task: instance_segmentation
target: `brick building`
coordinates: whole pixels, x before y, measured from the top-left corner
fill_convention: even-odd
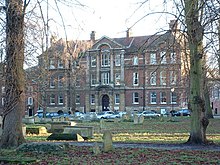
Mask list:
[[[39,62],[38,89],[38,98],[39,108],[43,108],[47,111],[81,111],[86,112],[95,111],[97,112],[107,110],[131,111],[136,110],[155,110],[159,112],[164,111],[176,110],[182,108],[187,107],[187,91],[188,87],[186,79],[186,69],[187,65],[186,60],[184,60],[186,52],[182,36],[181,36],[175,21],[171,21],[167,32],[159,35],[141,36],[134,37],[130,36],[128,32],[126,37],[120,38],[111,38],[104,36],[96,40],[94,30],[91,34],[89,41],[72,41],[67,43],[63,40],[53,41],[50,48],[43,54],[39,58]]]

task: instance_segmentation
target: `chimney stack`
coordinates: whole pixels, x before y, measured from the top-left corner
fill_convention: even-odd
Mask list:
[[[90,35],[90,40],[94,42],[95,40],[95,31],[92,31]]]
[[[129,38],[130,36],[130,28],[128,28],[126,32],[126,37]]]

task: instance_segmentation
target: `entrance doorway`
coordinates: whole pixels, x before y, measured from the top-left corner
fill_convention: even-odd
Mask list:
[[[102,111],[106,111],[110,110],[109,107],[109,96],[107,95],[103,95],[102,100]]]

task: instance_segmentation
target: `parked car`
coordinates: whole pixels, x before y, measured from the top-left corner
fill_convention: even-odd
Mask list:
[[[79,117],[79,119],[84,120],[96,120],[97,118],[97,113],[95,112],[86,112],[88,113],[81,114]]]
[[[121,117],[126,114],[128,113],[124,111],[117,111],[116,113],[119,118],[123,118]]]
[[[47,117],[45,118],[49,118],[61,116],[56,112],[47,112],[45,116]]]
[[[144,111],[142,112],[137,114],[139,117],[141,115],[145,117],[159,117],[162,115],[153,111]]]
[[[186,109],[182,109],[180,110],[175,113],[173,113],[173,116],[190,116],[191,114],[190,110]]]
[[[112,117],[110,116],[114,115],[114,112],[113,111],[104,111],[97,114],[97,116],[98,119],[108,119]]]
[[[43,118],[43,110],[41,109],[36,111],[38,112],[33,116],[36,116],[40,118]]]

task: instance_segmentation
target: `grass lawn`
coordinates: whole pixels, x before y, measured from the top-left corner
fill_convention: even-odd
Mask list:
[[[112,151],[106,152],[102,152],[98,154],[93,154],[93,147],[88,147],[86,146],[82,147],[70,146],[66,149],[61,151],[55,151],[27,152],[29,151],[21,152],[17,152],[14,150],[0,150],[0,160],[5,163],[8,161],[12,164],[45,164],[43,165],[52,164],[58,164],[62,165],[69,164],[89,165],[118,164],[130,164],[134,165],[139,164],[220,164],[220,151],[210,151],[206,150],[200,151],[195,150],[191,151],[187,150],[163,150],[155,149],[133,148],[116,148]],[[189,135],[190,125],[190,119],[187,117],[176,117],[171,122],[169,118],[155,119],[145,119],[143,124],[135,124],[132,122],[105,122],[100,129],[100,122],[87,122],[77,124],[79,125],[87,125],[94,126],[94,139],[88,141],[102,142],[103,130],[110,130],[113,135],[113,142],[127,142],[144,143],[182,143],[187,141]],[[220,119],[211,119],[207,131],[207,136],[209,140],[213,140],[215,143],[220,144]],[[26,137],[27,141],[45,141],[47,136],[39,136],[30,135]]]

